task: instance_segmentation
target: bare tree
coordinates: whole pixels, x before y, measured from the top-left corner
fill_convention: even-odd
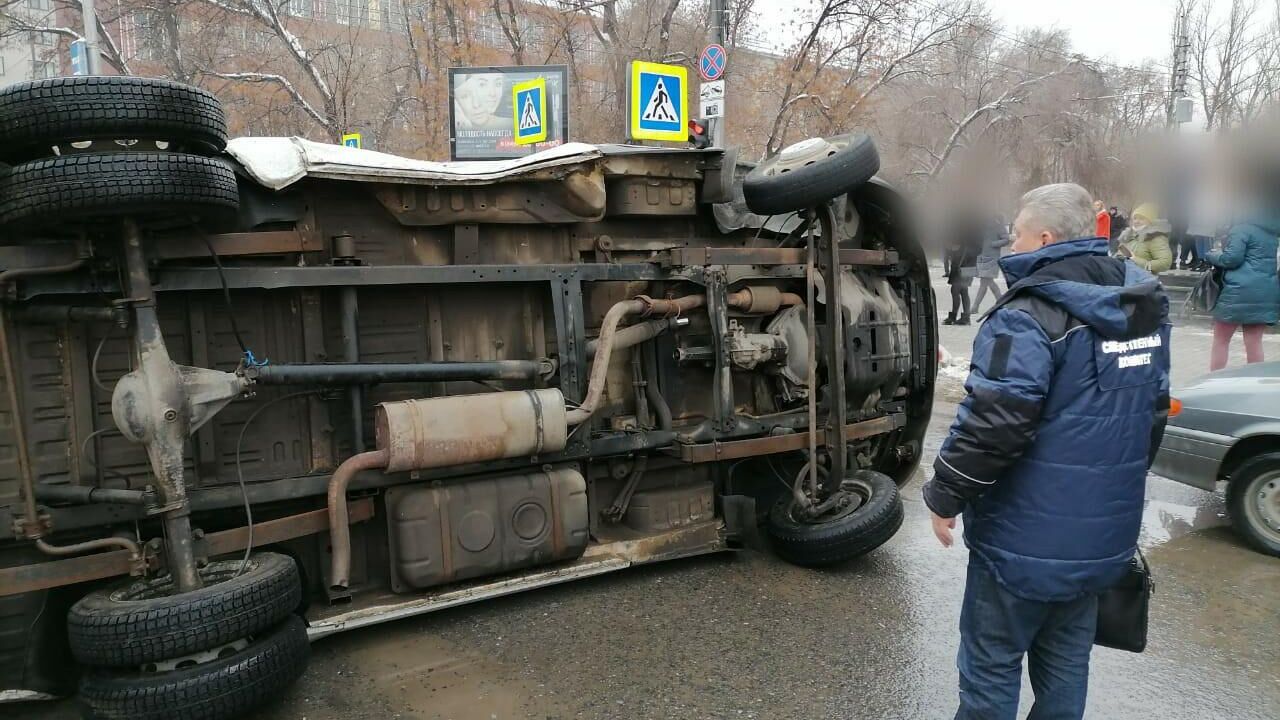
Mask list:
[[[971,126],[980,120],[987,119],[987,126],[984,131],[988,130],[1001,120],[1003,114],[1012,106],[1024,102],[1028,92],[1049,79],[1062,75],[1077,65],[1079,61],[1073,60],[1052,71],[1023,80],[1013,85],[993,99],[969,111],[962,119],[955,121],[952,131],[939,150],[933,153],[934,160],[926,175],[933,180],[942,171]]]
[[[0,42],[22,34],[42,34],[55,36],[71,41],[83,41],[82,4],[77,0],[58,0],[49,11],[32,13],[23,0],[0,0]],[[102,58],[121,74],[131,74],[131,69],[120,53],[119,47],[113,35],[99,17],[97,24],[100,46],[99,52]],[[67,12],[81,18],[79,30],[58,23],[58,18]]]
[[[1216,24],[1212,18],[1214,2],[1207,0],[1200,7],[1191,35],[1191,63],[1199,92],[1207,128],[1231,126],[1234,117],[1242,115],[1242,94],[1256,76],[1258,58],[1264,56],[1267,42],[1256,33],[1254,20],[1257,13],[1257,0],[1232,0],[1226,20]]]
[[[492,0],[491,5],[492,10],[511,48],[513,62],[517,65],[524,65],[527,43],[520,19],[521,15],[516,8],[514,0]]]
[[[779,95],[777,108],[769,125],[769,133],[764,144],[763,153],[765,157],[775,154],[781,150],[796,106],[801,103],[814,103],[826,113],[831,110],[814,87],[824,70],[838,57],[841,48],[830,49],[823,41],[824,35],[830,33],[858,9],[855,5],[856,0],[822,0],[816,14],[801,39],[790,54],[784,83]]]

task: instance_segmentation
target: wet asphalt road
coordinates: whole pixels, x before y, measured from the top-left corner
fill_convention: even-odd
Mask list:
[[[755,550],[635,569],[318,641],[307,675],[277,704],[254,716],[254,720],[337,720],[413,718],[947,718],[954,710],[956,630],[967,552],[941,549],[931,535],[917,479],[905,488],[906,523],[895,539],[863,560],[832,571],[801,570]],[[1128,718],[1273,720],[1280,716],[1280,561],[1247,550],[1223,524],[1223,498],[1153,478],[1143,542],[1158,576],[1148,651],[1141,655],[1095,649],[1088,717],[1100,720]],[[25,706],[16,718],[75,718],[71,703]],[[935,450],[955,406],[940,401],[929,451]],[[1031,699],[1024,690],[1024,714]]]
[[[317,642],[308,673],[278,704],[253,716],[252,720],[348,720],[404,718],[948,718],[954,710],[956,631],[967,554],[963,548],[941,549],[933,538],[919,493],[926,469],[905,488],[905,526],[888,544],[860,561],[829,571],[800,570],[757,550],[635,569],[343,635]],[[1159,582],[1152,608],[1150,646],[1142,656],[1095,648],[1087,718],[1097,719],[1280,719],[1280,561],[1250,551],[1225,526],[1223,498],[1152,477],[1142,540]],[[1186,381],[1204,361],[1194,329],[1175,331],[1175,381]],[[938,402],[925,458],[932,458],[955,411],[953,386]],[[13,718],[74,718],[74,706],[68,702],[20,707]],[[972,330],[947,328],[943,340],[965,354]],[[1023,716],[1031,704],[1024,689]]]

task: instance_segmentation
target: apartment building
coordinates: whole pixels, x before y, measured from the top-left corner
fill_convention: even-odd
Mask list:
[[[6,8],[6,12],[14,17],[16,22],[0,19],[0,86],[20,81],[54,76],[59,74],[60,68],[58,55],[61,42],[57,35],[40,32],[32,32],[18,29],[24,25],[39,26],[55,22],[56,10],[54,0],[20,0]]]

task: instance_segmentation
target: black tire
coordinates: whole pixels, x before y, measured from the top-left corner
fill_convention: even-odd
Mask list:
[[[880,165],[878,151],[872,139],[865,134],[855,133],[826,138],[812,138],[792,145],[757,166],[743,180],[743,192],[746,205],[752,212],[762,215],[777,215],[812,208],[853,190],[867,182],[878,172]]]
[[[83,664],[105,667],[132,667],[206,651],[259,632],[276,624],[298,608],[302,599],[298,570],[293,558],[275,553],[258,553],[252,556],[244,574],[235,577],[241,558],[211,562],[199,572],[206,585],[194,592],[175,594],[170,576],[131,582],[94,591],[79,600],[68,613],[68,636],[73,655]]]
[[[234,171],[224,160],[187,154],[151,152],[142,153],[76,154],[24,163],[0,175],[0,225],[31,226],[56,224],[94,218],[130,215],[144,218],[188,216],[211,219],[232,216],[240,203]]]
[[[836,514],[815,522],[800,520],[793,516],[793,498],[786,492],[771,509],[767,525],[768,534],[778,555],[792,564],[810,567],[830,566],[864,555],[888,541],[902,525],[904,512],[897,485],[889,476],[873,471],[860,471],[844,481],[844,486],[864,496],[864,502],[851,511]]]
[[[1232,472],[1227,491],[1228,511],[1233,526],[1256,550],[1280,558],[1280,524],[1268,525],[1268,517],[1259,503],[1270,503],[1269,518],[1272,523],[1280,523],[1280,452],[1273,452],[1258,455],[1245,461]]]
[[[186,149],[201,154],[217,154],[225,148],[227,137],[225,112],[216,97],[202,89],[166,80],[136,77],[89,76],[85,77],[61,77],[14,84],[0,90],[0,136],[6,139],[0,149],[0,160],[13,163],[50,156],[52,146],[87,140],[123,140],[166,141],[175,145],[171,149]]]
[[[304,672],[309,655],[309,645],[304,622],[297,616],[291,616],[282,623],[253,640],[248,646],[223,658],[189,668],[157,673],[90,669],[81,680],[80,697],[86,708],[86,717],[107,720],[226,720],[243,717],[250,711],[275,699]]]

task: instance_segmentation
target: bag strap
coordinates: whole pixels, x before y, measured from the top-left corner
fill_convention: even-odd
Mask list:
[[[1147,592],[1154,593],[1155,582],[1151,572],[1150,566],[1140,547],[1136,547],[1136,555],[1140,562],[1140,570],[1146,579]]]

